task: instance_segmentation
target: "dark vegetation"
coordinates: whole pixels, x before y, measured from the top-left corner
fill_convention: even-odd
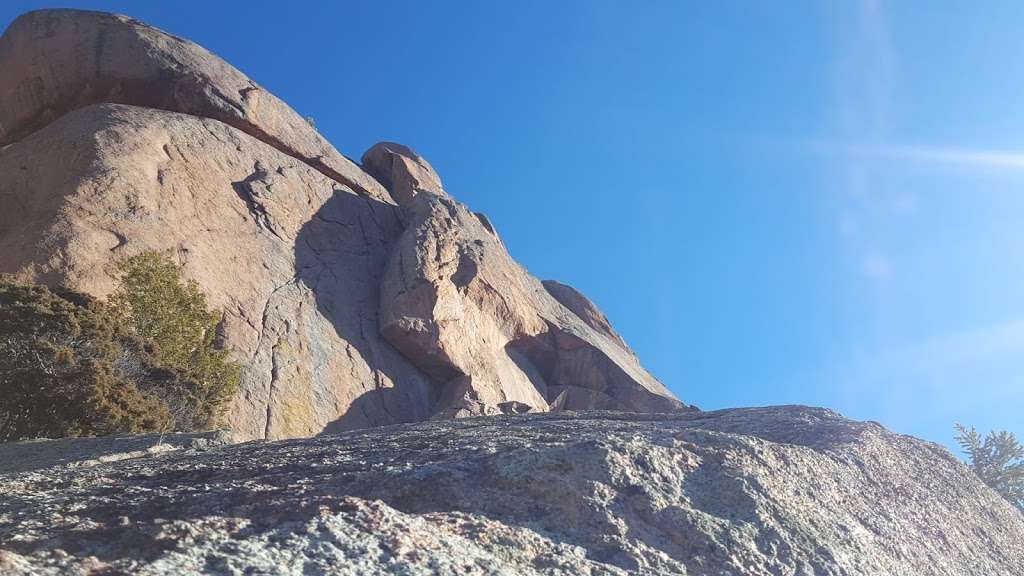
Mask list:
[[[39,437],[86,436],[130,432],[208,429],[216,425],[238,385],[241,370],[216,343],[216,329],[222,316],[208,310],[205,297],[194,282],[183,281],[179,267],[158,253],[144,253],[121,264],[119,287],[106,304],[74,291],[22,284],[9,279],[0,279],[0,441]]]
[[[970,465],[981,480],[1023,511],[1024,511],[1024,448],[1013,434],[1007,431],[991,432],[983,438],[974,427],[967,428],[958,423],[956,427],[959,433],[956,439],[970,459]]]

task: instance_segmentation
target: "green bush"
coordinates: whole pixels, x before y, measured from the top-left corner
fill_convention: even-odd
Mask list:
[[[1024,509],[1024,448],[1013,434],[1007,431],[991,432],[983,439],[974,427],[967,428],[957,422],[956,427],[959,433],[956,439],[970,459],[971,467],[981,480],[1023,511]]]
[[[205,296],[194,281],[183,281],[180,268],[167,257],[155,252],[147,252],[128,260],[121,265],[120,287],[109,300],[110,307],[150,349],[156,364],[171,371],[177,379],[188,384],[179,388],[178,402],[183,404],[194,419],[192,427],[211,425],[219,418],[239,386],[240,367],[229,360],[227,352],[216,345],[217,328],[223,315],[208,310]]]
[[[164,255],[145,253],[121,264],[119,287],[106,304],[75,292],[23,285],[0,277],[0,442],[24,438],[96,435],[130,432],[204,429],[216,425],[239,385],[240,369],[216,343],[216,330],[222,316],[207,309],[205,297],[195,283],[182,280],[180,269]]]
[[[140,378],[140,370],[144,371],[145,353],[138,344],[99,304],[84,296],[62,291],[55,293],[44,287],[19,285],[11,282],[0,282],[0,442],[31,437],[58,437],[147,431],[168,428],[173,422],[166,403],[146,389],[145,378]]]

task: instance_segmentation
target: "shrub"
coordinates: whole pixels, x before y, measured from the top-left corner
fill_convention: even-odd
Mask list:
[[[137,342],[122,330],[114,319],[103,312],[102,306],[85,296],[65,291],[54,292],[42,286],[27,286],[0,281],[0,395],[0,441],[32,437],[56,437],[156,430],[172,426],[172,419],[165,403],[140,385],[139,370],[144,364],[144,354]]]
[[[204,429],[216,424],[239,385],[240,369],[216,343],[216,331],[222,316],[207,309],[205,297],[194,282],[183,281],[179,267],[158,253],[145,253],[121,264],[118,288],[106,304],[70,291],[23,285],[0,277],[0,442],[24,438],[95,435],[130,432]]]
[[[173,405],[180,406],[178,418],[187,417],[192,422],[185,422],[190,428],[209,426],[216,423],[239,386],[241,368],[229,359],[227,352],[216,345],[217,328],[223,316],[208,309],[205,296],[195,282],[183,280],[180,268],[167,257],[155,252],[145,252],[126,261],[120,267],[120,286],[109,301],[110,309],[148,346],[156,365],[168,371],[179,384],[175,388]]]
[[[959,432],[956,439],[968,456],[973,470],[981,480],[1019,508],[1024,510],[1024,448],[1012,433],[1007,431],[991,432],[983,439],[974,427],[967,428],[957,422],[956,428]]]

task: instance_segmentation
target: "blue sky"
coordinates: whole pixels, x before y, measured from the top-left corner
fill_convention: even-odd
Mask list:
[[[511,2],[62,2],[64,5],[128,13],[212,49],[317,122],[317,127],[352,158],[378,140],[396,140],[416,148],[439,170],[450,193],[491,217],[514,255],[538,276],[571,283],[597,302],[650,369],[683,399],[705,408],[790,403],[830,406],[854,418],[877,420],[895,430],[950,444],[954,420],[1024,434],[1024,125],[1020,29],[1024,21],[1024,2],[986,2],[983,10],[966,3],[852,1],[848,2],[519,1]],[[8,1],[0,5],[0,27],[24,11],[53,3]]]

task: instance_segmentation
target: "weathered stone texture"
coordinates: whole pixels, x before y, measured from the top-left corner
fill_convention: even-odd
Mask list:
[[[210,439],[190,450],[190,441],[175,439],[170,448],[127,460],[115,438],[34,443],[37,461],[25,471],[0,473],[0,570],[7,574],[181,573],[574,575],[579,574],[1018,576],[1024,563],[1024,515],[983,484],[944,448],[820,409],[779,407],[649,416],[614,413],[560,414],[489,417],[413,424],[310,439],[218,447]],[[52,452],[67,462],[66,442],[78,442],[86,464],[45,467],[43,455]],[[13,447],[0,445],[0,462]]]

